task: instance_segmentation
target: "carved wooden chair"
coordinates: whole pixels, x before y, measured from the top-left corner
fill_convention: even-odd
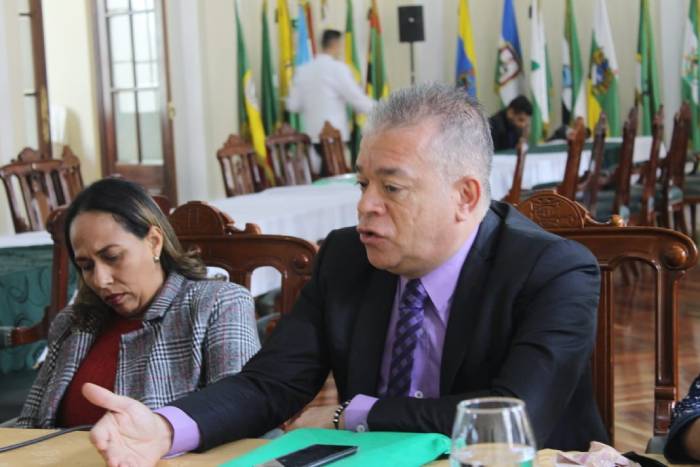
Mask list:
[[[82,190],[83,186],[79,160],[68,147],[64,147],[63,155],[65,159],[44,159],[40,153],[29,148],[23,149],[15,160],[0,168],[0,174],[7,196],[13,223],[16,233],[44,230],[47,217],[51,212],[59,207],[68,205],[76,195]]]
[[[272,266],[282,274],[282,286],[279,313],[284,314],[290,311],[302,288],[311,277],[313,259],[318,248],[305,240],[287,236],[261,234],[259,228],[253,224],[247,224],[244,230],[238,229],[230,217],[214,207],[202,202],[189,202],[175,209],[169,219],[184,248],[197,248],[205,264],[222,268],[227,271],[230,280],[250,289],[252,273],[255,269],[265,266]],[[319,394],[309,406],[337,403],[338,396],[334,380],[330,376]]]
[[[308,184],[312,182],[312,175],[309,150],[311,142],[309,136],[305,134],[297,132],[289,124],[283,124],[276,132],[266,138],[267,151],[271,158],[274,173],[279,185],[291,185]]]
[[[226,194],[229,197],[237,195],[251,193],[267,188],[265,179],[256,162],[255,151],[251,143],[242,139],[239,135],[231,134],[225,143],[217,152],[217,158],[219,162],[223,177]]]
[[[529,147],[526,138],[520,138],[516,146],[516,163],[511,187],[508,193],[504,198],[503,201],[513,204],[517,204],[520,200],[522,188],[522,180],[527,152]]]
[[[58,208],[52,212],[47,220],[47,228],[51,235],[53,242],[53,251],[51,277],[51,285],[50,302],[45,309],[44,315],[41,321],[29,327],[12,327],[4,326],[0,327],[0,349],[13,347],[39,341],[47,338],[50,325],[56,314],[66,306],[68,302],[69,272],[69,260],[64,231],[66,212],[65,208]]]
[[[622,227],[622,220],[617,215],[607,224],[595,222],[581,205],[553,192],[540,192],[519,204],[518,210],[548,230],[560,236],[574,240],[586,246],[596,257],[601,269],[601,292],[599,305],[597,339],[592,358],[593,379],[596,398],[605,425],[612,438],[614,431],[614,409],[613,405],[614,379],[614,351],[613,340],[614,296],[613,271],[625,262],[632,260],[642,261],[652,267],[655,294],[654,311],[656,326],[655,357],[654,420],[653,435],[664,435],[668,429],[672,404],[677,399],[679,382],[678,365],[678,282],[698,261],[698,251],[691,239],[680,233],[668,229],[653,227]]]
[[[567,136],[568,150],[567,160],[563,180],[556,189],[558,193],[572,200],[575,200],[579,184],[579,174],[581,156],[585,142],[586,132],[585,125],[581,117],[576,119],[572,132]]]
[[[319,136],[319,142],[322,148],[322,152],[323,166],[325,170],[321,174],[321,176],[335,176],[351,172],[346,163],[345,154],[345,148],[340,131],[331,125],[330,122],[326,121]]]
[[[577,188],[577,197],[589,211],[592,217],[596,218],[599,191],[602,184],[602,170],[605,145],[605,138],[607,130],[607,115],[602,111],[593,131],[593,142],[591,150],[591,155],[589,163],[589,168],[579,181]]]
[[[151,195],[151,196],[162,212],[167,216],[171,213],[173,209],[172,204],[168,197],[161,195]]]
[[[690,124],[690,107],[685,101],[674,117],[674,125],[671,142],[666,158],[658,163],[661,170],[660,180],[657,186],[657,194],[655,202],[660,225],[666,227],[670,227],[672,217],[674,228],[684,233],[688,233],[684,210],[683,192]]]
[[[521,197],[525,198],[537,191],[546,190],[553,190],[574,201],[577,194],[580,190],[581,179],[578,174],[580,166],[581,156],[585,144],[586,132],[586,128],[582,118],[580,117],[576,119],[573,129],[567,136],[567,159],[562,181],[545,183],[536,185],[530,190],[521,193]]]
[[[654,197],[656,190],[656,175],[661,144],[663,136],[663,108],[655,115],[652,125],[652,142],[649,160],[638,168],[634,168],[634,149],[638,123],[638,109],[634,106],[630,111],[623,127],[623,139],[619,154],[619,163],[612,175],[608,177],[602,176],[599,183],[605,187],[597,193],[595,211],[589,208],[593,217],[602,220],[608,219],[614,214],[621,216],[628,225],[655,225]],[[641,173],[640,184],[631,185],[631,177],[634,172]]]
[[[214,207],[202,202],[189,202],[176,208],[171,214],[169,219],[178,237],[185,248],[197,248],[206,265],[223,268],[229,275],[229,280],[249,288],[253,271],[259,267],[272,266],[282,274],[281,313],[289,312],[302,287],[310,278],[313,258],[318,248],[307,241],[293,237],[278,235],[263,235],[256,225],[248,224],[244,230],[237,229],[231,218]]]

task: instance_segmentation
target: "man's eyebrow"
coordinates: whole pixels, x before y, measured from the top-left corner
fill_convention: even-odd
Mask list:
[[[409,176],[408,172],[404,169],[400,167],[383,167],[376,170],[378,175],[387,176],[397,175],[400,176]],[[356,167],[356,172],[360,175],[363,171],[362,166],[358,164]]]

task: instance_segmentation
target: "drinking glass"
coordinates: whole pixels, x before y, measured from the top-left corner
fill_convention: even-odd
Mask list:
[[[453,429],[450,463],[454,467],[532,467],[535,461],[536,445],[525,409],[524,401],[515,398],[495,397],[486,397],[461,401],[457,407],[457,412]]]

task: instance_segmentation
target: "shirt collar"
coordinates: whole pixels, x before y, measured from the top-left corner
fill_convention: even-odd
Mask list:
[[[449,314],[449,306],[457,284],[462,267],[469,253],[477,235],[479,228],[477,227],[456,252],[448,259],[434,270],[421,277],[420,280],[437,312],[442,322],[446,325]],[[401,275],[400,282],[400,289],[404,290],[409,279]]]

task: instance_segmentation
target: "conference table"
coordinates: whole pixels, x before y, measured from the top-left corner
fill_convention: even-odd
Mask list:
[[[60,466],[83,467],[99,465],[104,465],[103,460],[89,442],[89,436],[87,432],[73,432],[41,443],[0,454],[0,467],[13,466]],[[202,453],[190,453],[170,459],[160,461],[157,465],[165,467],[189,467],[218,465],[242,455],[264,444],[269,441],[260,439],[246,439],[223,445]],[[20,442],[49,433],[53,430],[31,430],[7,428],[0,428],[0,447]],[[537,466],[542,467],[554,467],[553,458],[553,451],[549,450],[538,451],[538,457]],[[446,458],[426,464],[431,467],[447,467],[449,462]],[[666,464],[669,463],[660,455],[645,454],[647,456]],[[683,466],[683,464],[668,464],[673,465]]]

